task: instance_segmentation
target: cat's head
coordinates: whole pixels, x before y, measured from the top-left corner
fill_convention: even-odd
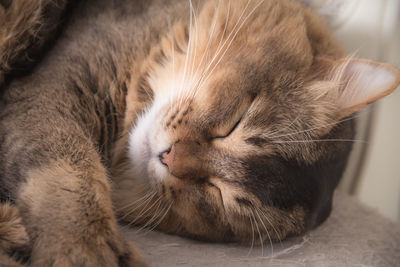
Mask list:
[[[267,1],[251,4],[247,1],[208,1],[198,12],[194,12],[188,22],[183,21],[174,23],[159,46],[152,51],[143,77],[136,85],[135,94],[149,94],[147,108],[143,109],[129,132],[128,166],[116,183],[114,199],[121,217],[127,221],[153,226],[161,230],[204,239],[248,242],[256,239],[282,239],[291,234],[298,234],[320,223],[329,215],[333,192],[343,172],[352,143],[353,133],[352,121],[349,116],[371,102],[391,92],[399,84],[400,72],[388,65],[353,58],[341,59],[342,51],[324,25],[322,21],[293,1]]]

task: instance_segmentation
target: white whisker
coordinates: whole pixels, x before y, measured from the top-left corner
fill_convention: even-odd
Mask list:
[[[285,130],[290,129],[291,126],[295,124],[294,123],[298,120],[301,115],[299,115],[301,114],[297,115],[295,119],[293,119],[291,123],[283,128],[284,129],[279,129],[272,134],[277,134],[277,133],[287,131]],[[273,133],[269,133],[271,134]]]
[[[190,69],[189,80],[190,82],[192,78],[193,80],[193,74],[195,61],[197,56],[197,52],[198,36],[198,22],[197,18],[192,2],[192,0],[189,0],[191,4],[191,9],[193,10],[194,26],[195,32],[195,36],[194,43],[192,51],[193,56],[191,56],[191,64]]]
[[[290,136],[302,133],[306,133],[311,132],[318,129],[325,128],[331,126],[347,121],[351,120],[360,116],[361,116],[361,114],[357,114],[359,115],[352,116],[345,119],[340,120],[340,121],[327,124],[322,126],[314,127],[304,130],[291,133],[281,135],[277,136],[269,136],[269,138],[273,139],[283,137]]]
[[[170,210],[173,204],[173,202],[171,202],[171,203],[167,208],[163,215],[162,217],[161,215],[161,217],[156,224],[153,225],[149,230],[151,231],[155,229],[163,220]]]
[[[303,143],[320,142],[355,142],[368,143],[364,140],[346,139],[320,139],[318,140],[294,140],[282,141],[278,140],[276,141],[272,141],[270,142],[276,144],[293,143]]]
[[[183,101],[182,97],[183,87],[186,80],[186,76],[188,65],[189,56],[192,42],[192,36],[191,31],[193,18],[191,0],[189,0],[190,13],[189,26],[188,31],[189,37],[188,43],[186,49],[186,55],[184,68],[183,75],[181,80],[181,84],[180,86],[178,95],[180,96],[179,107],[180,110],[182,102]]]
[[[181,98],[181,104],[186,102],[187,98],[188,100],[188,95],[186,91],[190,90],[192,76],[192,72],[193,62],[195,59],[193,50],[196,51],[197,35],[196,17],[192,2],[193,1],[189,0],[189,2],[191,18],[189,30],[189,40],[190,40],[188,44],[189,47],[188,52],[189,50],[188,57],[188,70],[185,76],[184,84],[182,84],[186,87],[181,89],[186,93],[184,94],[180,94]],[[181,108],[181,106],[179,106],[179,111]]]
[[[255,207],[255,210],[256,214],[258,217],[266,232],[269,239],[269,240],[271,247],[271,253],[272,257],[274,256],[274,252],[273,243],[271,237],[267,228],[264,223],[264,222],[259,214],[260,213],[256,210],[259,208]],[[263,255],[264,257],[264,252]]]
[[[228,7],[228,12],[227,16],[225,20],[224,29],[221,36],[219,43],[216,49],[216,54],[219,53],[219,52],[223,39],[225,36],[226,31],[228,24],[230,13],[231,1],[229,0]],[[204,77],[206,72],[209,68],[209,66],[206,67],[206,68],[199,77],[196,82],[194,87],[193,88],[194,93],[192,96],[192,101],[196,95],[197,90],[198,90],[201,79]],[[210,36],[206,51],[207,53],[207,57],[211,46],[212,40],[211,36]],[[220,5],[219,7],[220,1],[220,0],[218,5],[216,15],[213,17],[217,18],[219,13]],[[213,32],[214,34],[214,29],[216,24],[216,20],[215,19],[213,26],[212,34]],[[214,59],[213,59],[209,65],[212,64],[212,63]],[[201,64],[203,60],[203,58],[202,57]],[[196,72],[196,77],[197,75],[197,70]],[[240,19],[241,18],[239,18],[238,23]],[[200,69],[200,65],[199,63],[199,67]]]
[[[249,218],[250,220],[252,231],[252,241],[251,246],[247,255],[248,256],[250,255],[254,246],[254,234],[255,236],[254,231],[254,227],[251,215]]]
[[[147,205],[150,201],[156,194],[156,192],[149,194],[142,203],[139,203],[139,205],[135,207],[127,213],[122,217],[120,218],[123,219],[125,218],[134,212],[136,210],[146,204]]]
[[[221,36],[219,43],[217,47],[217,52],[220,48],[221,43],[222,44],[223,39],[225,36],[226,30],[228,25],[230,13],[231,4],[231,0],[229,0],[228,5],[228,11],[227,16],[225,22],[224,29]]]
[[[170,20],[168,20],[168,25],[171,36],[172,50],[172,81],[171,86],[174,86],[175,84],[175,39],[173,31]],[[170,104],[169,102],[170,109],[172,108],[173,98],[173,94],[170,94]],[[169,90],[172,92],[176,88],[170,88]]]
[[[147,197],[151,194],[153,193],[151,192],[149,192],[142,197],[138,199],[136,199],[136,200],[116,209],[116,211],[120,211],[132,206],[133,205],[138,202]],[[145,190],[141,191],[142,192]]]
[[[200,60],[196,69],[195,75],[193,76],[197,77],[198,76],[198,72],[201,68],[201,66],[203,63],[204,58],[206,58],[207,57],[210,50],[212,44],[213,38],[215,31],[215,29],[217,22],[220,8],[221,0],[219,0],[218,3],[217,9],[214,15],[212,26],[212,28],[207,45],[207,47]],[[194,83],[197,84],[197,83],[198,82]],[[195,89],[195,88],[196,87],[192,88]]]
[[[142,210],[130,224],[137,222],[137,220],[143,217],[147,216],[148,212],[156,205],[161,201],[161,197],[158,197],[156,201],[154,201],[154,203],[148,207],[147,208],[147,204]]]
[[[162,199],[161,197],[157,200],[158,204],[157,207],[155,209],[154,214],[150,219],[146,221],[146,223],[137,230],[138,233],[147,227],[156,219],[158,211],[162,203]]]
[[[140,214],[134,217],[136,218],[127,225],[130,225],[137,221],[137,219],[139,219],[142,214],[144,209],[148,206],[151,201],[156,195],[158,193],[154,192],[151,196],[142,203],[136,207],[124,216],[124,217],[132,213],[136,210],[140,208],[140,207],[144,207],[142,209],[142,212],[138,213]]]
[[[260,243],[262,250],[262,258],[264,255],[264,244],[262,236],[257,222],[256,218],[254,214],[254,210],[252,209],[250,210],[252,211],[251,214],[259,236]]]
[[[231,36],[234,32],[235,31],[237,26],[238,26],[241,19],[245,13],[251,1],[252,0],[249,0],[247,4],[242,12],[233,28],[222,45],[220,49],[217,50],[214,56],[203,72],[203,73],[198,83],[199,83],[198,87],[200,87],[201,82],[203,78],[209,70],[214,62],[217,58],[222,50],[222,49],[229,40]]]
[[[198,86],[198,88],[201,88],[202,85],[208,81],[208,80],[211,76],[213,72],[222,60],[232,44],[235,38],[245,23],[255,11],[264,1],[265,0],[262,0],[256,5],[244,19],[237,30],[236,31],[225,49],[225,50],[219,59],[211,70],[206,77],[207,78],[202,79],[202,80]],[[230,36],[233,32],[233,29],[230,35],[229,35],[227,39],[224,43],[223,46],[225,46],[226,42],[227,41],[228,41]],[[246,10],[250,2],[250,0],[246,6],[245,10]],[[244,13],[243,12],[239,19],[240,21],[240,19]],[[219,54],[220,51],[219,50],[217,54]]]
[[[264,1],[265,0],[261,0],[256,6],[245,18],[235,33],[230,42],[229,42],[227,47],[217,62],[206,77],[202,83],[202,84],[199,85],[199,87],[207,81],[215,69],[219,64],[222,60],[232,44],[232,43],[239,32],[245,23],[256,10]]]
[[[208,65],[205,71],[208,71],[210,67],[211,67],[215,60],[218,56],[220,52],[225,45],[230,39],[231,35],[234,34],[235,31],[241,20],[241,19],[244,15],[251,1],[252,0],[249,0],[241,14],[238,19],[236,23],[231,31],[222,45],[221,48],[216,51],[216,53],[209,64]]]

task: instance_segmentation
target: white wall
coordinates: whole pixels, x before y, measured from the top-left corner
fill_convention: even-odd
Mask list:
[[[392,94],[374,105],[374,121],[371,137],[368,141],[368,151],[364,167],[361,173],[361,179],[355,193],[361,201],[377,209],[386,216],[400,221],[400,88]],[[399,68],[400,64],[400,0],[353,0],[344,10],[336,20],[339,27],[336,32],[337,37],[345,46],[350,54],[356,51],[358,56],[389,62]],[[360,114],[368,114],[367,111]]]

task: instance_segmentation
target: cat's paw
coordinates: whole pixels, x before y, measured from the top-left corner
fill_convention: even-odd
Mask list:
[[[132,266],[139,267],[147,267],[148,265],[147,261],[145,259],[140,251],[130,242],[126,242],[126,249],[127,253],[123,255],[124,256],[120,258],[120,263],[119,261],[120,266],[125,266],[134,267]]]
[[[30,250],[29,246],[30,242],[28,235],[25,228],[22,223],[22,221],[17,208],[7,203],[5,203],[0,205],[0,263],[4,263],[0,266],[21,266],[13,260],[18,260],[22,261],[26,260],[26,256],[29,254]]]
[[[117,242],[119,238],[115,240],[107,240],[98,236],[93,238],[89,243],[85,242],[81,242],[66,244],[59,244],[49,243],[49,241],[41,241],[35,245],[31,258],[30,266],[53,266],[80,267],[78,266],[87,267],[134,267],[143,267],[148,265],[141,254],[135,246],[129,242]]]

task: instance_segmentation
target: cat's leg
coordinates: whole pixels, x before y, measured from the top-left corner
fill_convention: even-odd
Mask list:
[[[30,266],[144,266],[144,262],[136,249],[121,237],[112,207],[109,181],[96,140],[100,131],[95,123],[91,124],[86,120],[81,120],[79,114],[84,114],[96,121],[96,113],[92,114],[85,110],[86,106],[77,111],[73,103],[80,102],[79,98],[70,93],[60,96],[56,94],[57,88],[46,90],[43,84],[39,95],[34,94],[35,84],[30,82],[29,92],[18,86],[10,88],[4,99],[7,104],[0,114],[0,186],[7,187],[7,193],[17,206],[31,243]],[[24,98],[24,93],[30,97]],[[59,90],[60,94],[65,91]]]
[[[102,165],[100,161],[96,162],[92,158],[88,158],[86,162],[80,162],[78,168],[74,163],[63,160],[59,160],[28,171],[27,181],[20,189],[17,202],[25,225],[32,242],[31,266],[145,266],[144,261],[134,246],[124,241],[119,232],[112,208],[110,196],[110,187]]]

